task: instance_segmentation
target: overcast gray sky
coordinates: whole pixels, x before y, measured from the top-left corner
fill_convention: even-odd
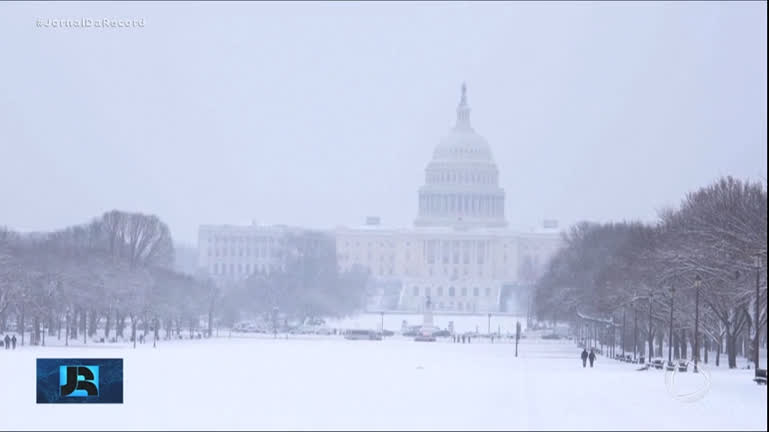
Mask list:
[[[387,226],[410,226],[417,213],[417,192],[434,147],[454,123],[461,82],[466,80],[474,128],[490,142],[507,196],[506,211],[511,227],[525,229],[551,217],[566,225],[581,220],[654,219],[659,208],[677,204],[685,193],[727,174],[758,180],[766,178],[767,109],[766,2],[594,3],[195,3],[0,3],[0,224],[21,230],[50,230],[84,222],[112,208],[157,214],[170,225],[175,239],[195,244],[199,224],[281,223],[321,228],[361,224],[366,215],[380,215]],[[103,18],[144,19],[144,27],[116,29],[38,28],[35,20]]]

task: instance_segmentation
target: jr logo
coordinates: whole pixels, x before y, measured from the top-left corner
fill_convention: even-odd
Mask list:
[[[59,368],[59,378],[61,397],[86,397],[99,395],[99,366],[87,365],[61,365]]]

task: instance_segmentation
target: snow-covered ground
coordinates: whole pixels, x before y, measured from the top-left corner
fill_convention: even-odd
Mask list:
[[[712,370],[710,388],[701,400],[690,403],[676,401],[668,394],[663,371],[635,371],[635,366],[600,357],[594,369],[583,369],[573,342],[526,339],[519,345],[519,358],[514,357],[514,345],[507,343],[454,344],[449,342],[419,343],[398,336],[380,341],[349,341],[340,337],[298,336],[281,339],[253,336],[162,342],[155,350],[150,343],[132,349],[126,345],[98,345],[63,347],[26,347],[12,351],[0,350],[0,430],[33,429],[458,429],[738,429],[767,430],[767,389],[751,382],[752,370]],[[125,379],[124,405],[36,405],[35,400],[35,359],[39,357],[124,357]],[[701,375],[677,374],[679,392],[703,382]]]

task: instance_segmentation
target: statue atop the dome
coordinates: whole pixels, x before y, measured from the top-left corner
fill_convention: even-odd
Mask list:
[[[461,89],[461,97],[459,105],[457,109],[457,119],[456,128],[461,129],[471,129],[470,124],[469,117],[470,109],[467,103],[466,85],[463,81]]]

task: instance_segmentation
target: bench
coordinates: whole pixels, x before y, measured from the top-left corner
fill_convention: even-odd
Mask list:
[[[665,367],[666,371],[674,371],[675,369],[675,364],[671,362],[668,362]]]
[[[688,368],[688,362],[684,361],[679,361],[678,366],[678,371],[681,372],[687,372]]]
[[[765,369],[757,369],[755,378],[753,379],[757,384],[762,385],[766,385],[767,383],[767,370]]]

